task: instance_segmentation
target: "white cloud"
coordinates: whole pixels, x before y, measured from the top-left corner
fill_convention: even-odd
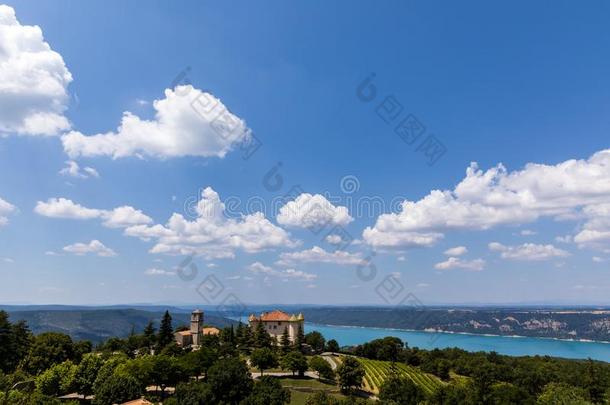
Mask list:
[[[108,156],[115,159],[132,156],[161,158],[160,159],[185,156],[218,157],[223,158],[238,142],[245,141],[251,136],[251,132],[243,120],[230,112],[221,101],[212,95],[188,85],[165,90],[165,98],[154,101],[155,116],[154,120],[144,120],[130,112],[124,112],[118,131],[87,136],[77,131],[73,131],[61,137],[65,152],[72,158],[83,156]]]
[[[112,228],[124,228],[137,225],[149,224],[153,222],[151,218],[146,215],[141,211],[129,206],[122,206],[109,211],[104,211],[101,217],[104,219],[103,225]]]
[[[601,263],[605,261],[603,258],[597,256],[593,256],[595,257],[592,257],[592,261],[596,263]]]
[[[281,270],[277,270],[269,266],[267,266],[259,262],[255,262],[248,266],[248,270],[255,274],[262,274],[268,277],[277,277],[284,280],[293,279],[304,281],[311,281],[317,278],[317,275],[299,270],[291,269]]]
[[[175,276],[176,274],[175,272],[157,268],[149,268],[143,273],[150,276]]]
[[[537,232],[531,230],[526,229],[524,230],[523,230],[519,233],[523,236],[532,236],[537,235]]]
[[[400,213],[384,214],[379,216],[374,226],[366,228],[363,233],[364,240],[375,247],[430,246],[443,237],[445,232],[455,229],[472,230],[484,230],[501,225],[530,223],[542,217],[548,217],[558,220],[585,220],[584,229],[574,240],[582,246],[610,245],[610,149],[596,153],[586,160],[569,160],[556,165],[528,164],[520,171],[508,172],[501,164],[484,172],[474,163],[467,169],[465,178],[452,190],[434,190],[419,201],[403,201]]]
[[[77,255],[94,254],[98,256],[105,257],[113,257],[117,254],[111,249],[107,247],[101,242],[97,240],[93,240],[87,244],[85,243],[77,243],[63,247],[63,251]]]
[[[490,250],[496,252],[501,252],[501,258],[513,260],[536,261],[549,260],[549,259],[565,257],[571,255],[566,250],[559,249],[554,246],[549,244],[545,245],[534,244],[532,243],[527,243],[517,246],[506,246],[496,242],[493,242],[488,245]]]
[[[66,67],[62,56],[51,49],[48,43],[44,41],[42,30],[37,26],[21,25],[17,19],[13,8],[0,4],[0,106],[0,134],[37,135],[49,136],[58,134],[70,128],[70,123],[64,115],[69,99],[66,88],[72,80],[72,76]]]
[[[467,253],[468,251],[467,247],[462,246],[458,246],[446,250],[444,253],[445,255],[454,257],[463,255]]]
[[[187,220],[180,214],[174,213],[165,225],[139,225],[127,228],[124,234],[146,240],[155,240],[156,244],[150,251],[152,253],[174,255],[182,255],[195,254],[203,256],[208,259],[221,258],[231,258],[235,256],[235,250],[241,250],[250,253],[281,247],[296,247],[297,243],[291,240],[287,232],[269,221],[259,212],[236,219],[226,217],[224,213],[225,205],[221,201],[219,195],[209,187],[202,191],[202,196],[197,205],[196,210],[198,217],[192,221]]]
[[[356,253],[351,253],[339,250],[334,252],[329,252],[315,245],[312,249],[300,251],[301,252],[282,253],[280,256],[280,260],[277,264],[304,263],[330,263],[340,265],[347,265],[358,264],[362,262],[362,258],[360,254]]]
[[[446,261],[435,264],[434,268],[438,270],[460,269],[474,271],[480,271],[484,269],[485,263],[484,259],[465,260],[455,257],[449,257]]]
[[[123,228],[149,224],[153,222],[151,218],[146,215],[141,211],[129,206],[123,206],[110,210],[94,209],[85,207],[65,198],[50,198],[46,202],[38,201],[34,210],[37,214],[48,217],[54,218],[75,219],[84,220],[97,218],[103,220],[103,225],[110,228]]]
[[[92,177],[98,178],[99,174],[95,168],[89,167],[84,167],[82,170],[76,161],[69,160],[65,162],[67,166],[59,171],[61,175],[84,179]]]
[[[13,214],[17,210],[15,206],[0,198],[0,226],[4,225],[8,223],[8,219],[7,215]]]
[[[48,217],[70,219],[91,219],[100,217],[102,212],[101,210],[87,208],[75,203],[69,199],[61,198],[50,198],[46,202],[38,201],[34,210],[37,214]]]
[[[281,207],[277,216],[277,222],[283,225],[305,228],[318,228],[327,225],[346,225],[354,220],[349,214],[347,207],[335,206],[328,201],[324,196],[317,194],[302,193],[294,200],[287,203]]]
[[[330,234],[332,235],[327,235],[325,239],[326,241],[327,242],[332,245],[337,245],[342,243],[343,241],[342,237],[340,235],[334,234]]]

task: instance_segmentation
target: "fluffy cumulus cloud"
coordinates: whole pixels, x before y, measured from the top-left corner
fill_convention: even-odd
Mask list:
[[[339,250],[333,252],[329,252],[315,245],[312,249],[296,252],[282,253],[278,262],[281,265],[285,265],[295,263],[328,263],[340,265],[352,265],[359,264],[363,261],[361,254],[357,253],[350,253],[345,251]]]
[[[12,214],[16,211],[16,207],[13,205],[4,200],[5,199],[0,198],[0,226],[6,225],[8,222],[8,215]]]
[[[14,9],[5,5],[0,5],[0,106],[0,134],[37,135],[47,136],[56,135],[70,128],[70,123],[64,115],[69,100],[67,87],[72,80],[72,76],[67,68],[61,55],[53,50],[45,40],[40,27],[23,25],[17,20]]]
[[[457,256],[461,256],[467,253],[468,251],[466,247],[462,246],[458,246],[446,250],[444,253],[445,255],[450,256],[456,257]]]
[[[88,243],[77,243],[63,247],[63,251],[77,255],[81,255],[92,254],[102,257],[113,257],[117,254],[111,249],[107,247],[101,242],[97,240],[93,240]]]
[[[259,262],[255,262],[248,266],[249,271],[255,274],[265,275],[267,277],[275,277],[286,280],[291,280],[289,279],[304,281],[311,281],[316,279],[317,275],[312,273],[308,273],[300,270],[291,269],[279,270],[273,268],[265,265]]]
[[[60,170],[59,174],[66,176],[77,178],[84,179],[92,177],[98,178],[99,174],[96,169],[91,167],[87,167],[81,168],[76,161],[69,160],[65,162],[67,166]]]
[[[516,246],[506,246],[496,242],[489,243],[489,249],[495,252],[499,252],[502,258],[512,260],[535,261],[549,260],[556,258],[563,258],[571,255],[566,251],[549,244],[543,245],[528,243]]]
[[[456,257],[450,257],[445,261],[435,264],[434,268],[438,270],[445,270],[458,269],[474,271],[480,271],[484,269],[485,263],[484,259],[466,260]]]
[[[225,105],[214,96],[188,85],[165,90],[165,98],[153,102],[155,113],[154,119],[150,120],[143,119],[130,112],[124,113],[120,124],[116,131],[91,135],[87,135],[74,131],[61,136],[65,152],[72,158],[83,156],[108,156],[116,159],[131,156],[165,158],[188,156],[215,157],[223,157],[239,143],[249,140],[251,132],[244,121],[229,111]]]
[[[129,206],[123,206],[110,210],[88,208],[76,203],[69,199],[61,198],[50,198],[45,202],[39,200],[34,210],[38,214],[46,217],[57,218],[86,220],[89,219],[101,219],[104,226],[111,228],[124,228],[133,226],[150,224],[154,221],[141,211]]]
[[[259,212],[237,218],[227,218],[225,214],[225,205],[221,202],[219,194],[209,187],[202,191],[202,196],[196,207],[198,217],[192,221],[186,220],[182,214],[174,213],[165,225],[139,225],[128,227],[125,231],[126,235],[137,237],[143,240],[154,240],[155,244],[150,251],[151,253],[175,255],[188,254],[200,255],[208,259],[217,258],[233,258],[236,250],[240,250],[251,253],[276,248],[297,246],[296,242],[292,241],[286,231],[270,222],[263,214]]]
[[[290,201],[280,208],[277,218],[278,223],[288,226],[317,229],[326,225],[346,225],[354,220],[349,214],[347,207],[335,206],[327,200],[324,196],[317,194],[302,193],[295,200]]]
[[[610,149],[596,153],[586,160],[569,160],[555,165],[529,164],[522,170],[509,172],[502,164],[483,172],[474,162],[466,171],[466,177],[452,190],[434,190],[418,201],[403,201],[400,213],[384,214],[379,217],[374,226],[366,228],[363,233],[364,240],[374,246],[430,246],[443,237],[445,232],[455,229],[470,230],[485,230],[500,225],[530,223],[544,216],[559,220],[583,220],[582,230],[574,239],[582,246],[603,246],[610,242]]]

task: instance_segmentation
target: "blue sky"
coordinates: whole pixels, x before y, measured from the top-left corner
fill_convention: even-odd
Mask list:
[[[608,303],[610,250],[609,53],[608,3],[555,3],[553,7],[521,1],[513,4],[416,2],[281,2],[181,3],[17,1],[0,9],[0,172],[0,302],[81,304],[155,302],[222,304],[229,296],[246,303],[400,304],[411,293],[424,303]],[[425,130],[409,145],[394,130],[406,117],[414,117]],[[192,281],[176,273],[176,267],[192,253],[199,272]],[[363,102],[363,82],[373,74],[374,100]],[[423,153],[434,139],[442,144],[443,155]],[[384,205],[369,212],[359,212],[372,198]],[[260,141],[260,147],[246,159],[242,147]],[[341,238],[332,229],[344,230],[354,242],[334,244]],[[213,291],[200,288],[203,281],[217,285]],[[283,182],[274,188],[276,172]]]

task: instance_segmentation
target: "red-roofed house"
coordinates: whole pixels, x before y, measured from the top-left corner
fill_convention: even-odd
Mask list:
[[[304,328],[304,318],[302,314],[294,315],[289,314],[280,310],[275,310],[270,312],[264,312],[258,317],[253,314],[249,316],[249,323],[252,329],[256,329],[258,323],[262,323],[266,331],[274,338],[279,341],[286,328],[291,342],[295,342],[299,327]]]

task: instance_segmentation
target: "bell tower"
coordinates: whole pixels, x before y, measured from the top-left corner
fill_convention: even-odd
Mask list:
[[[201,339],[203,324],[204,315],[202,311],[197,309],[192,312],[191,317],[191,325],[190,330],[192,337],[192,346],[199,346],[201,343]]]

